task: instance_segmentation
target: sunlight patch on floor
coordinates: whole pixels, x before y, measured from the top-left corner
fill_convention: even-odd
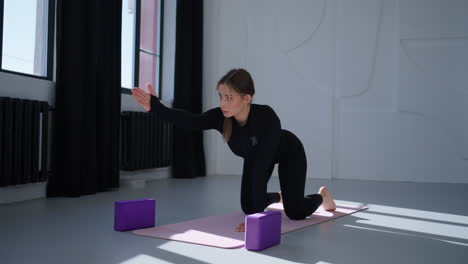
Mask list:
[[[407,236],[418,237],[440,241],[463,246],[468,246],[468,243],[465,243],[454,241],[444,239],[440,239],[428,236],[412,234],[401,232],[391,231],[374,228],[362,227],[363,226],[347,225],[346,223],[345,227],[348,227],[358,229],[387,233],[399,235],[403,235]]]
[[[280,263],[291,264],[296,262],[289,261],[281,258],[278,258],[264,254],[249,251],[244,248],[234,249],[225,249],[209,247],[185,243],[175,242],[170,241],[159,246],[158,245],[158,249],[166,250],[175,254],[182,255],[187,257],[193,259],[203,262],[210,263],[220,263],[220,260],[226,259],[227,261],[235,258],[241,260],[243,259],[248,260],[249,263]],[[264,251],[267,252],[268,248]]]
[[[122,262],[119,263],[122,264],[154,264],[156,263],[161,264],[159,263],[166,264],[173,264],[172,262],[168,262],[151,256],[143,254],[140,254],[136,256]]]
[[[359,218],[356,223],[366,226],[370,226],[394,229],[397,233],[401,234],[401,230],[430,235],[460,239],[464,240],[468,240],[468,216],[429,211],[407,208],[389,206],[374,204],[368,204],[368,209],[354,214],[352,216]],[[357,205],[358,203],[347,201],[338,201],[336,203],[352,205]],[[464,245],[466,243],[434,238],[442,241]],[[373,230],[387,232],[393,232],[386,230],[367,228],[369,230]],[[345,226],[365,229],[367,227],[359,226],[353,226],[347,225]]]

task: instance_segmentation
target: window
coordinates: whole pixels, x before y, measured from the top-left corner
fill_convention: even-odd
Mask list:
[[[122,55],[121,80],[122,92],[127,93],[135,86],[145,88],[147,83],[151,82],[158,95],[160,94],[161,57],[161,46],[162,12],[162,0],[122,0]]]
[[[0,63],[2,71],[37,77],[52,80],[54,25],[54,12],[55,0],[0,0],[0,45],[1,59]]]

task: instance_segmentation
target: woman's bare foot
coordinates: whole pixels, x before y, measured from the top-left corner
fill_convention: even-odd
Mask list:
[[[319,194],[323,197],[323,201],[322,206],[324,210],[328,211],[332,211],[336,210],[336,205],[333,199],[329,190],[324,186],[322,186],[319,191]]]
[[[245,232],[245,223],[240,223],[242,224],[239,224],[237,228],[236,227],[236,232]]]

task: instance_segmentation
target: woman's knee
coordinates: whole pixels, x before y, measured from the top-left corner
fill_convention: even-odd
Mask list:
[[[263,212],[266,206],[265,205],[262,201],[262,197],[253,196],[249,195],[243,195],[241,198],[241,205],[242,211],[246,214],[252,214],[260,212]]]
[[[292,220],[302,220],[306,218],[306,215],[302,211],[294,209],[295,210],[288,209],[290,210],[286,210],[285,208],[285,214]]]
[[[288,196],[284,197],[283,195],[283,203],[285,214],[292,220],[300,220],[305,219],[306,215],[303,209],[303,198],[301,199],[298,197],[294,197],[294,199],[292,199],[293,197]]]
[[[241,207],[243,212],[248,215],[256,213],[263,212],[264,210],[265,209],[258,206],[252,205],[254,204],[241,203]]]

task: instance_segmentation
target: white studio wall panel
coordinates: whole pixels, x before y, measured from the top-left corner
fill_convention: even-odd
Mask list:
[[[205,1],[204,6],[203,41],[203,88],[203,111],[206,111],[218,105],[216,94],[214,91],[214,87],[216,84],[216,79],[219,75],[217,62],[217,58],[219,45],[219,6],[211,2]],[[218,132],[214,131],[208,131],[204,133],[204,143],[206,166],[206,173],[209,175],[213,175],[217,173],[218,159],[217,146],[220,144],[215,141],[220,140]]]
[[[296,133],[303,142],[308,157],[308,177],[318,178],[360,179],[389,181],[446,182],[468,182],[468,58],[468,1],[416,0],[405,1],[389,0],[360,0],[350,1],[304,0],[278,1],[262,0],[222,1],[206,0],[205,5],[205,93],[214,95],[204,97],[206,108],[219,105],[214,90],[217,80],[231,68],[245,67],[253,76],[257,92],[254,98],[255,103],[271,105],[280,117],[283,127]],[[205,135],[207,152],[216,159],[209,174],[242,174],[242,159],[235,156],[216,134]]]
[[[299,5],[291,5],[291,1],[205,1],[205,29],[213,29],[213,31],[205,31],[205,88],[207,94],[213,93],[218,79],[231,68],[245,67],[253,76],[256,89],[254,103],[267,104],[273,107],[281,119],[283,127],[297,134],[304,144],[308,158],[309,175],[324,178],[331,177],[331,125],[331,95],[335,86],[334,68],[335,62],[335,36],[334,31],[335,23],[334,14],[336,10],[334,2],[322,1],[293,1],[307,6],[306,10],[316,10],[317,19],[308,12],[303,12],[296,16],[291,15],[302,7]],[[242,159],[235,156],[220,139],[216,146],[206,145],[208,153],[213,152],[217,153],[217,174],[242,174]],[[205,105],[218,106],[217,97],[205,98]],[[303,27],[303,23],[310,23],[311,27]],[[214,57],[207,52],[218,52]],[[283,25],[291,25],[285,29]],[[218,21],[212,21],[215,16]],[[214,70],[211,65],[216,65]]]
[[[398,112],[415,115],[423,119],[428,129],[418,133],[427,139],[428,144],[433,145],[433,159],[423,160],[430,167],[435,167],[430,176],[436,181],[461,182],[468,182],[467,161],[468,145],[468,77],[466,73],[468,68],[468,1],[424,1],[416,0],[408,2],[400,1],[400,7],[399,64],[400,74],[398,95]]]
[[[393,158],[399,149],[389,150],[382,146],[392,131],[393,113],[396,105],[396,52],[394,40],[396,33],[395,21],[396,11],[396,1],[381,1],[361,0],[359,1],[339,1],[337,21],[337,69],[337,102],[334,106],[335,112],[336,177],[338,178],[353,179],[383,180],[389,178],[385,172],[394,171],[393,166],[397,165]]]

